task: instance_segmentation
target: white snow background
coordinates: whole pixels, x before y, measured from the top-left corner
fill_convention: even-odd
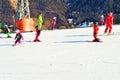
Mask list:
[[[66,29],[58,30],[48,31],[43,30],[41,34],[40,39],[42,42],[29,42],[34,39],[35,35],[35,32],[30,32],[22,33],[24,38],[23,42],[22,40],[22,45],[13,47],[12,44],[14,44],[14,41],[15,33],[11,34],[13,38],[4,38],[7,36],[4,34],[0,34],[0,80],[120,80],[120,25],[114,25],[113,28],[114,35],[108,36],[103,36],[103,31],[104,33],[105,26],[99,27],[99,36],[98,36],[103,42],[99,43],[95,42],[86,42],[93,40],[93,28],[86,28]]]

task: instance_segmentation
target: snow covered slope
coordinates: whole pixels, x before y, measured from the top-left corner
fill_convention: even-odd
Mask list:
[[[102,43],[98,43],[88,42],[86,41],[93,40],[93,35],[92,37],[93,32],[93,28],[82,28],[70,29],[60,30],[46,31],[42,31],[41,36],[40,38],[42,42],[37,42],[35,43],[30,41],[34,39],[35,35],[35,32],[33,32],[23,33],[24,39],[22,43],[22,45],[13,47],[12,44],[14,44],[14,38],[15,34],[11,34],[13,38],[8,39],[4,38],[7,36],[4,34],[0,34],[0,80],[120,80],[120,25],[114,25],[113,30],[113,31],[115,35],[109,36],[102,36],[103,33],[105,28],[104,26],[100,27],[99,34],[99,38],[103,41]]]

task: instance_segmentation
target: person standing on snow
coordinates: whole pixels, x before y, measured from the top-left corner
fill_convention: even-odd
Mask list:
[[[104,15],[101,15],[100,22],[101,27],[103,24],[104,26]]]
[[[16,46],[17,44],[17,43],[21,44],[21,39],[24,40],[24,39],[20,31],[20,30],[17,29],[15,32],[16,32],[15,40],[15,44],[12,46]]]
[[[93,26],[94,24],[93,29],[93,35],[94,39],[93,42],[100,42],[100,38],[99,40],[98,35],[99,28],[96,22],[93,22]]]
[[[35,27],[36,31],[36,36],[34,40],[34,42],[40,42],[40,40],[38,39],[41,33],[42,26],[43,22],[42,13],[40,12],[38,16],[38,25]]]
[[[10,31],[8,27],[8,25],[4,25],[4,30],[7,35],[7,38],[12,38],[10,35]]]
[[[106,35],[108,31],[108,34],[108,35],[113,33],[111,33],[112,31],[113,19],[113,13],[111,11],[106,18],[106,27],[104,33]],[[109,33],[108,30],[109,28]]]
[[[39,38],[41,30],[40,29],[37,25],[35,28],[36,28],[36,36],[34,40],[34,42],[40,42]]]
[[[56,17],[53,17],[52,24],[52,30],[54,30],[56,23]]]

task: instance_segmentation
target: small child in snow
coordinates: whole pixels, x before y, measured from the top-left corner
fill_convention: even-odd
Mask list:
[[[14,47],[16,44],[17,46],[17,43],[21,44],[21,38],[23,40],[24,39],[20,31],[18,29],[14,32],[16,32],[15,41]]]
[[[53,17],[52,24],[52,30],[54,30],[56,23],[56,17]]]
[[[103,24],[104,26],[104,15],[101,15],[100,22],[101,27]]]
[[[93,22],[93,26],[94,24],[93,29],[93,35],[94,39],[93,42],[100,42],[100,38],[99,40],[98,35],[99,28],[96,22]]]
[[[34,27],[36,28],[36,38],[35,36],[34,42],[40,42],[39,38],[41,31],[39,27],[38,26]]]
[[[7,38],[12,38],[10,35],[10,31],[7,24],[6,26],[5,24],[4,29],[5,33],[7,34]]]

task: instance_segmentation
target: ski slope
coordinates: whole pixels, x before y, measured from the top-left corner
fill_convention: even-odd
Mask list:
[[[93,32],[93,28],[86,28],[66,29],[60,30],[46,31],[42,31],[40,38],[41,42],[29,42],[34,39],[35,35],[35,32],[31,32],[23,33],[24,40],[22,41],[22,45],[13,47],[15,34],[11,34],[13,38],[6,38],[6,34],[0,34],[0,80],[120,80],[120,25],[114,25],[113,27],[113,31],[115,35],[107,36],[103,36],[103,31],[104,33],[105,26],[103,26],[99,27],[99,35],[98,37],[103,41],[102,43],[92,42],[86,42],[93,40],[93,35],[92,37]]]

